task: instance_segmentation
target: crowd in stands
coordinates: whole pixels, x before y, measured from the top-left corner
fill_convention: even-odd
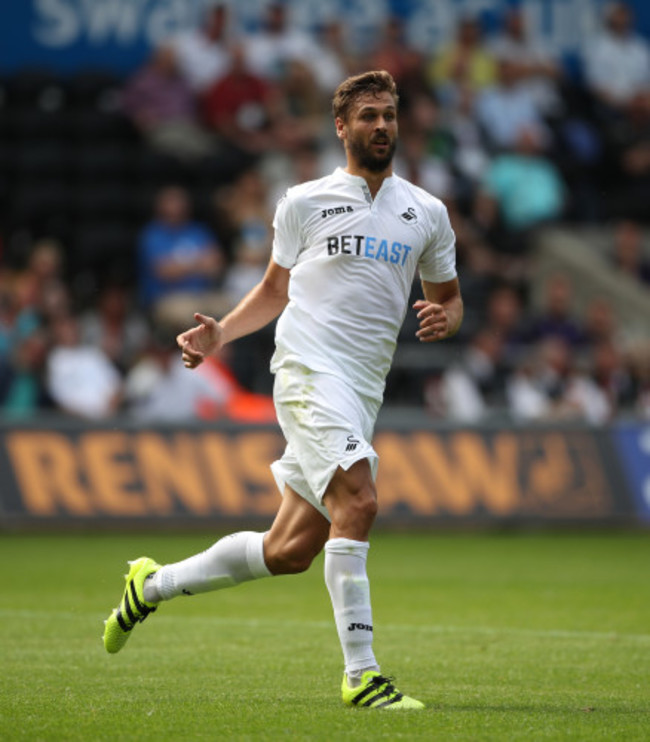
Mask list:
[[[478,17],[460,17],[454,39],[425,53],[408,45],[400,19],[390,19],[375,46],[359,57],[346,43],[344,29],[335,20],[313,35],[292,28],[284,4],[272,1],[260,29],[250,34],[233,34],[227,4],[211,6],[201,27],[170,38],[121,84],[114,113],[131,128],[137,151],[166,165],[142,193],[144,203],[115,206],[137,214],[137,228],[114,264],[109,256],[95,262],[69,249],[66,229],[17,227],[3,211],[0,283],[0,403],[5,416],[23,417],[47,409],[97,421],[118,414],[173,420],[230,414],[241,419],[272,419],[268,366],[273,328],[226,348],[223,357],[190,374],[183,368],[174,345],[175,332],[191,323],[194,310],[221,316],[261,278],[271,253],[273,206],[289,185],[324,175],[345,161],[328,111],[332,92],[345,76],[372,68],[388,69],[396,79],[400,93],[400,141],[394,170],[446,202],[457,237],[458,264],[467,317],[460,335],[447,343],[443,362],[409,376],[404,368],[388,379],[387,402],[418,405],[434,415],[464,422],[481,422],[497,410],[516,421],[577,419],[599,424],[625,413],[650,420],[650,317],[646,337],[628,337],[615,320],[615,309],[607,298],[596,297],[582,316],[575,311],[573,282],[561,272],[549,277],[541,310],[530,301],[535,268],[531,256],[538,231],[553,223],[600,224],[612,228],[608,270],[649,289],[650,271],[643,231],[650,226],[650,43],[635,31],[632,11],[623,1],[611,4],[576,73],[529,35],[524,16],[516,7],[508,9],[497,34],[486,34]],[[96,163],[100,177],[122,162],[117,148],[110,162]],[[407,317],[400,342],[415,343],[412,318]],[[146,160],[122,164],[122,175]]]

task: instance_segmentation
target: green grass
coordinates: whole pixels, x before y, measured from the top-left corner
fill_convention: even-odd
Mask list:
[[[319,559],[308,574],[247,584],[232,590],[170,602],[138,628],[122,653],[109,657],[101,645],[102,621],[119,598],[125,559],[147,553],[161,561],[174,561],[207,546],[214,540],[207,535],[115,536],[3,536],[1,540],[0,738],[10,740],[380,740],[650,740],[650,535],[644,534],[526,535],[379,534],[374,537],[369,562],[374,609],[375,647],[384,672],[396,675],[399,687],[428,703],[426,712],[396,713],[349,710],[341,706],[338,692],[342,663]]]

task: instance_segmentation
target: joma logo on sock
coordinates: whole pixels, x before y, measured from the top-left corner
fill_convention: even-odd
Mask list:
[[[348,631],[360,630],[373,632],[373,625],[352,622],[348,627]]]

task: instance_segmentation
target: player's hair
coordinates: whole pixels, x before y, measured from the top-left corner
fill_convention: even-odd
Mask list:
[[[332,111],[335,118],[346,119],[355,100],[360,96],[370,93],[376,96],[384,92],[390,93],[394,99],[396,107],[399,99],[395,82],[393,78],[386,70],[368,71],[348,78],[339,85],[334,94],[332,102]]]

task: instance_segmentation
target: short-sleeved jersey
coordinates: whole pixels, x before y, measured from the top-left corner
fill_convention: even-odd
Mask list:
[[[366,396],[381,399],[401,325],[404,319],[416,269],[423,280],[436,283],[452,280],[455,276],[455,239],[445,207],[438,199],[396,175],[386,178],[373,200],[365,179],[338,168],[332,175],[290,188],[277,207],[274,223],[273,259],[281,266],[290,269],[289,302],[279,319],[276,330],[276,349],[270,366],[274,372],[285,363],[296,362],[314,370],[337,375]]]

